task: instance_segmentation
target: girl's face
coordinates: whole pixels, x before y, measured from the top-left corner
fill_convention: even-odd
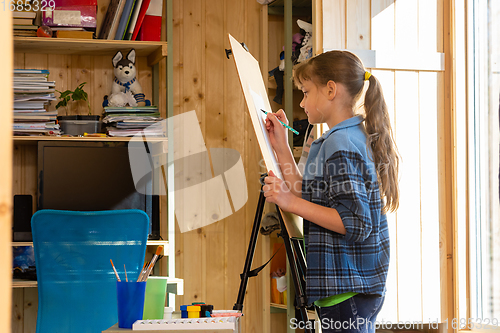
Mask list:
[[[318,88],[311,80],[307,80],[302,82],[301,90],[304,94],[304,96],[300,104],[300,105],[308,116],[309,123],[313,124],[317,124],[327,122],[326,105],[328,101],[327,96],[322,88]]]

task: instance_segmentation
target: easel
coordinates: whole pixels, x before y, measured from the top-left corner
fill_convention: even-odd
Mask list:
[[[306,308],[307,304],[307,300],[305,294],[305,277],[306,265],[302,250],[298,239],[292,239],[289,235],[278,205],[276,205],[276,209],[279,221],[281,231],[278,235],[283,239],[287,257],[295,290],[295,294],[296,308],[300,309],[301,318],[296,318],[305,322],[309,321]],[[238,297],[233,309],[234,310],[242,311],[244,298],[246,291],[249,278],[257,275],[269,262],[272,258],[265,264],[256,269],[251,270],[256,244],[261,222],[265,201],[264,193],[262,190],[263,180],[268,174],[264,174],[260,179],[261,189],[248,248],[243,273],[240,275],[241,279]],[[313,331],[306,325],[305,333]]]

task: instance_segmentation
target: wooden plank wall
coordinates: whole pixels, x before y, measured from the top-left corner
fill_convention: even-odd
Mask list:
[[[101,115],[103,110],[102,105],[104,96],[111,94],[111,86],[114,78],[112,60],[112,56],[88,56],[70,55],[27,53],[15,53],[14,58],[14,68],[26,68],[47,69],[50,71],[49,80],[56,82],[56,90],[60,91],[64,91],[68,89],[73,90],[81,83],[87,82],[83,89],[88,93],[92,114]],[[146,99],[152,100],[152,68],[148,66],[146,57],[136,57],[137,77],[145,93]],[[61,108],[57,111],[59,115],[82,114],[87,114],[88,110],[86,103],[78,103],[75,107],[67,108]],[[55,101],[50,104],[49,111],[53,111],[58,101]],[[121,50],[125,57],[129,49]],[[56,92],[56,98],[60,94]]]
[[[246,107],[233,60],[226,58],[224,49],[229,48],[228,33],[247,45],[253,56],[259,60],[262,56],[262,43],[260,39],[261,5],[254,0],[173,0],[174,48],[174,115],[195,110],[204,139],[207,148],[232,148],[240,153],[244,164],[248,191],[248,202],[244,207],[229,217],[204,228],[181,234],[177,228],[176,235],[176,277],[184,279],[184,296],[177,297],[176,304],[188,304],[201,301],[214,305],[216,309],[232,309],[236,300],[260,187],[258,182],[261,156]],[[269,308],[268,299],[263,300],[261,279],[252,278],[248,286],[244,306],[243,332],[258,332],[269,331],[261,319]],[[253,266],[263,262],[259,239]]]
[[[0,98],[2,111],[0,114],[0,173],[2,180],[0,183],[0,242],[1,246],[0,253],[0,293],[2,296],[0,303],[0,332],[9,332],[11,325],[11,319],[10,315],[12,290],[11,286],[12,280],[12,250],[11,246],[12,224],[12,191],[10,183],[12,179],[12,140],[11,136],[12,126],[12,90],[12,38],[11,34],[12,24],[12,15],[10,11],[0,11],[0,39],[2,42],[2,52],[0,55],[0,61],[4,64],[0,70],[2,78],[0,85]]]
[[[444,209],[440,209],[445,199],[442,194],[443,146],[442,138],[443,128],[442,114],[444,103],[443,73],[418,70],[398,70],[374,68],[369,70],[381,81],[389,109],[394,132],[401,157],[400,174],[400,206],[397,213],[388,215],[391,240],[391,264],[388,277],[386,301],[378,320],[403,321],[435,321],[441,319],[441,304],[446,297],[445,291],[440,288],[441,279],[446,278],[446,272],[440,263],[441,246],[447,244],[441,232],[447,215]],[[376,50],[391,52],[398,51],[432,53],[443,52],[443,0],[398,1],[390,0],[335,0],[322,2],[323,14],[323,47],[327,49]]]

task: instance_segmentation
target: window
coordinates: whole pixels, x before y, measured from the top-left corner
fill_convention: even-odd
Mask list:
[[[468,4],[469,29],[468,34],[468,60],[469,72],[468,84],[469,98],[468,137],[469,215],[469,272],[470,318],[478,318],[485,324],[500,325],[497,321],[500,316],[500,234],[499,141],[500,57],[500,2],[496,0],[470,0]]]

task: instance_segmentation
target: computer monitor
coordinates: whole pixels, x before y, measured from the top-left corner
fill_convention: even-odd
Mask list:
[[[149,239],[159,239],[159,199],[157,195],[152,195],[153,175],[149,174],[144,177],[135,185],[133,180],[129,161],[128,142],[111,142],[105,141],[93,142],[69,141],[38,141],[38,200],[37,209],[50,209],[84,211],[91,211],[125,209],[141,209],[150,217]],[[132,149],[142,149],[138,147]]]

